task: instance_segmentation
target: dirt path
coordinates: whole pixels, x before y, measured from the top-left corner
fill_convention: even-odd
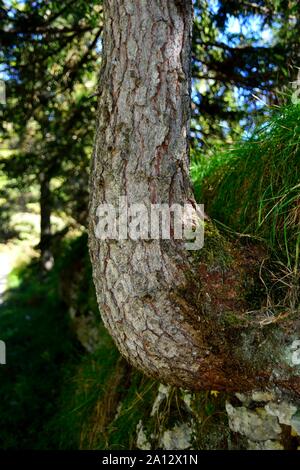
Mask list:
[[[13,267],[13,257],[9,254],[11,253],[7,252],[1,250],[0,253],[0,304],[3,303],[3,296],[7,286],[7,278]]]
[[[2,304],[4,300],[4,295],[7,288],[8,282],[8,277],[12,270],[20,263],[27,261],[32,257],[37,256],[33,249],[29,245],[27,240],[22,242],[17,242],[5,244],[0,244],[0,304]]]

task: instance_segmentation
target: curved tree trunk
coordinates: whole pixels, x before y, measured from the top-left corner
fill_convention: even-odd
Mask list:
[[[297,335],[290,320],[264,325],[260,312],[249,314],[246,299],[246,286],[250,283],[257,265],[257,255],[251,252],[251,247],[238,248],[222,238],[208,221],[204,249],[196,253],[187,251],[183,243],[177,240],[99,240],[96,235],[98,205],[105,203],[118,207],[120,196],[126,196],[129,203],[157,204],[194,203],[189,178],[188,138],[190,123],[190,46],[192,18],[192,1],[174,0],[104,0],[105,24],[99,106],[99,114],[92,168],[90,216],[90,249],[95,284],[102,317],[122,354],[134,365],[146,373],[164,382],[194,390],[204,389],[245,391],[278,385],[282,391],[288,391],[295,396],[300,393],[300,375]]]

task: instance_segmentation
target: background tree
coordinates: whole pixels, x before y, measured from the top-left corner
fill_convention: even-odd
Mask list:
[[[8,102],[4,109],[3,123],[6,134],[6,140],[11,140],[10,149],[16,149],[15,156],[10,153],[2,162],[2,168],[9,178],[21,179],[23,184],[38,186],[41,221],[40,248],[44,265],[52,265],[51,241],[52,237],[51,218],[53,211],[69,214],[81,224],[86,218],[89,156],[91,149],[93,126],[91,117],[94,110],[96,77],[94,71],[94,63],[97,59],[96,53],[102,28],[101,17],[101,5],[97,2],[71,1],[62,6],[60,2],[43,2],[12,3],[10,7],[2,8],[2,18],[4,33],[4,66],[1,72],[9,79],[7,88]],[[12,123],[7,127],[6,122]]]
[[[87,208],[87,182],[95,100],[96,69],[95,62],[101,55],[102,1],[88,2],[74,0],[64,2],[50,1],[0,2],[0,22],[2,31],[1,74],[6,83],[8,100],[6,107],[1,108],[2,117],[1,124],[5,143],[4,147],[10,149],[1,167],[10,179],[10,186],[21,188],[25,181],[28,189],[34,183],[40,192],[41,220],[41,250],[49,253],[51,213],[62,210],[80,222],[84,222]],[[208,155],[212,144],[230,142],[253,124],[253,114],[266,112],[254,95],[269,103],[276,101],[277,84],[286,85],[295,77],[299,51],[297,46],[299,27],[297,2],[218,2],[198,0],[194,2],[195,12],[192,72],[193,96],[193,159],[198,160]],[[4,207],[14,207],[18,200],[15,191],[2,188]],[[8,225],[9,213],[2,209],[3,227]],[[7,235],[14,233],[7,226]]]
[[[195,0],[195,16],[193,40],[193,68],[192,72],[193,82],[193,134],[195,138],[193,145],[199,150],[207,153],[210,145],[232,141],[240,136],[245,129],[249,130],[257,120],[259,114],[262,115],[267,111],[263,104],[278,104],[284,101],[284,88],[297,77],[299,62],[299,6],[297,1],[266,1],[254,2]]]

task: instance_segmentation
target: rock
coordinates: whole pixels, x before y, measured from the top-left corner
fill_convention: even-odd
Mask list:
[[[270,392],[257,391],[252,393],[252,400],[258,402],[268,402],[274,400],[275,398],[274,394]]]
[[[286,353],[286,359],[288,364],[292,367],[299,366],[300,364],[300,340],[298,339],[297,339],[292,342],[292,344],[287,348]]]
[[[235,394],[238,399],[246,406],[247,406],[252,402],[260,402],[258,403],[264,402],[268,402],[276,399],[273,393],[266,391],[254,391],[256,392],[252,392],[252,394],[247,394],[237,393]]]
[[[192,411],[192,394],[186,391],[183,391],[182,397],[185,404],[187,408],[191,413]]]
[[[156,398],[152,408],[151,415],[149,416],[153,416],[158,413],[160,406],[163,400],[168,398],[170,391],[171,386],[166,386],[162,384],[161,383],[158,389],[158,394]]]
[[[192,443],[192,436],[193,434],[192,427],[188,425],[190,424],[184,423],[179,425],[175,425],[171,430],[165,430],[160,440],[159,446],[165,450],[182,450],[191,449]]]
[[[235,394],[238,399],[241,403],[249,403],[251,401],[251,397],[248,395],[240,393],[237,393]]]
[[[147,438],[146,434],[145,434],[142,421],[140,420],[138,424],[137,425],[137,438],[136,445],[138,449],[143,450],[151,450],[151,445]]]
[[[235,408],[228,402],[226,404],[226,409],[229,419],[229,425],[231,430],[239,433],[245,436],[252,441],[265,441],[275,439],[280,435],[281,429],[276,416],[269,415],[264,409],[259,409],[259,411],[251,411],[243,406]]]
[[[249,440],[248,441],[248,450],[284,450],[284,448],[280,442],[276,441],[269,440],[261,442],[256,442]]]
[[[292,428],[299,437],[300,435],[300,412],[297,412],[291,419],[291,424]]]
[[[284,401],[279,403],[269,402],[265,407],[266,412],[271,416],[275,416],[277,417],[280,424],[284,424],[290,426],[291,426],[291,420],[293,416],[297,411],[297,407]]]

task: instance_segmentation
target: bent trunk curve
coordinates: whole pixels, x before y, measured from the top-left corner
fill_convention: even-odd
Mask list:
[[[251,271],[255,256],[246,250],[239,251],[221,237],[209,221],[207,239],[218,249],[221,245],[228,261],[225,269],[217,255],[211,263],[202,252],[196,255],[186,250],[182,242],[175,240],[100,240],[97,236],[97,211],[100,204],[109,204],[113,207],[119,207],[120,197],[126,197],[129,204],[142,203],[149,209],[151,204],[194,204],[189,175],[188,137],[190,125],[190,45],[192,18],[192,1],[156,0],[150,2],[126,0],[106,0],[104,4],[105,20],[103,59],[100,82],[98,120],[91,174],[90,229],[90,249],[95,287],[102,318],[122,354],[135,366],[145,373],[166,383],[194,390],[206,389],[238,391],[251,390],[277,384],[283,390],[296,395],[300,393],[300,368],[292,359],[298,334],[291,332],[291,325],[262,327],[257,317],[249,317],[244,301],[233,301],[241,298],[246,278],[252,275]]]

